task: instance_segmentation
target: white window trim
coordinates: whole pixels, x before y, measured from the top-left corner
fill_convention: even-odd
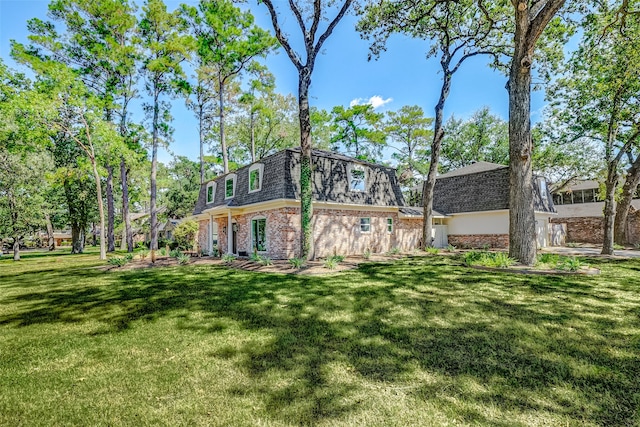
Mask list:
[[[349,191],[356,192],[365,192],[367,188],[367,174],[368,176],[367,169],[364,165],[350,163],[347,168],[348,187]],[[363,185],[364,188],[362,190],[358,189],[352,189],[352,171],[357,170],[364,172]]]
[[[265,221],[265,250],[263,251],[258,251],[258,253],[264,253],[268,252],[269,240],[268,242],[267,233],[267,218],[264,216],[257,216],[251,218],[249,224],[250,222],[250,232],[249,234],[251,253],[253,253],[253,248],[254,248],[253,244],[254,238],[253,234],[254,232],[253,225],[253,221],[256,220],[260,220],[264,219]]]
[[[261,191],[262,187],[263,178],[264,164],[260,163],[253,165],[249,167],[247,184],[248,186],[248,193],[253,193]],[[251,172],[256,170],[258,170],[259,175],[258,184],[258,188],[253,190],[250,188],[251,182]]]
[[[371,233],[372,224],[371,223],[371,217],[360,217],[359,224],[361,234],[362,233]],[[368,219],[369,221],[368,225],[369,229],[370,230],[363,230],[362,226],[366,224],[361,223],[363,219]]]
[[[391,234],[393,233],[395,229],[395,225],[392,217],[388,217],[386,220],[386,225],[387,231],[390,235]],[[389,223],[389,220],[391,220],[391,223]],[[391,229],[388,228],[391,227]]]
[[[225,199],[229,199],[234,197],[236,192],[236,174],[229,174],[225,179],[225,185],[224,189]],[[232,179],[233,183],[233,193],[231,196],[227,196],[227,181]]]
[[[206,204],[210,204],[215,202],[215,199],[217,186],[215,182],[211,182],[207,184],[206,189],[206,194],[205,192],[206,198]],[[209,192],[209,188],[212,188],[212,197],[210,201],[208,197]]]

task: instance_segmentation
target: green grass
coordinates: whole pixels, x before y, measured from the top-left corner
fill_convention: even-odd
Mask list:
[[[24,254],[21,262],[0,258],[0,425],[20,426],[83,425],[218,425],[222,426],[347,425],[423,426],[456,425],[518,426],[626,426],[640,423],[640,262],[590,259],[589,264],[602,270],[601,276],[531,276],[473,270],[464,266],[461,257],[416,257],[385,264],[369,262],[356,271],[318,276],[256,274],[227,268],[197,265],[125,271],[96,269],[98,255]]]

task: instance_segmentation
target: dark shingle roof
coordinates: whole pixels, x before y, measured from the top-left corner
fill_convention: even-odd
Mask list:
[[[363,161],[339,154],[320,150],[313,150],[313,196],[315,201],[321,201],[365,205],[388,206],[404,206],[404,201],[396,175],[395,169]],[[298,200],[300,196],[299,178],[300,174],[300,148],[295,149],[287,149],[262,159],[258,162],[264,165],[262,186],[260,191],[248,194],[249,165],[215,179],[216,189],[213,203],[206,204],[206,183],[201,186],[199,197],[193,213],[198,214],[207,209],[220,206],[240,206],[280,199],[289,199]],[[347,176],[349,164],[357,164],[365,168],[367,185],[364,192],[350,191]],[[231,199],[224,199],[225,182],[226,176],[236,174],[236,187],[235,196]]]
[[[507,168],[509,167],[504,165],[488,162],[483,161],[479,161],[468,165],[448,172],[438,176],[438,178],[447,178],[455,176],[466,175],[494,170],[499,169]]]
[[[509,208],[509,168],[499,164],[500,168],[490,168],[484,171],[476,171],[465,174],[454,174],[438,177],[434,190],[434,209],[446,214],[450,214],[466,212],[475,212],[497,210],[504,210]],[[541,193],[537,180],[545,178],[534,177],[534,207],[536,211],[547,212],[556,212],[547,186],[545,186],[545,195]]]

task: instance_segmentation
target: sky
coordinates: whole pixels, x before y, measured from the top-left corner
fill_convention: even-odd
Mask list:
[[[403,105],[418,105],[432,118],[442,82],[437,58],[426,59],[427,42],[397,35],[389,40],[386,51],[376,60],[368,61],[369,43],[361,39],[355,28],[357,17],[347,16],[338,25],[323,46],[322,54],[317,58],[310,91],[310,105],[330,111],[336,105],[347,106],[371,101],[378,112],[400,109]],[[484,106],[490,107],[491,111],[506,120],[508,116],[508,95],[505,88],[506,76],[489,68],[487,58],[475,57],[465,63],[454,76],[452,87],[445,109],[445,117],[467,118]],[[10,58],[10,40],[28,44],[27,20],[34,17],[47,20],[48,0],[0,0],[0,58],[12,68],[24,71]],[[182,99],[172,100],[174,136],[168,150],[160,150],[159,160],[166,163],[171,160],[171,153],[198,160],[198,124],[192,113],[186,109]],[[275,55],[270,55],[265,62],[276,78],[277,92],[297,95],[297,71],[281,48]],[[257,5],[256,0],[248,0],[248,5],[259,26],[274,31],[265,5]],[[533,123],[539,119],[544,105],[544,92],[533,92],[531,109]],[[283,29],[294,37],[300,33],[292,16],[283,21]],[[164,0],[171,11],[184,1]],[[276,0],[276,6],[285,10],[286,2]]]

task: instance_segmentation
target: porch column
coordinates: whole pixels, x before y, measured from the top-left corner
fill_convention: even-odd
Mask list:
[[[210,213],[209,218],[209,222],[208,226],[209,230],[208,249],[209,255],[213,255],[213,223],[212,216]]]
[[[229,208],[228,212],[228,216],[227,235],[227,253],[229,254],[233,254],[232,250],[233,242],[232,218],[232,216],[231,211]]]

